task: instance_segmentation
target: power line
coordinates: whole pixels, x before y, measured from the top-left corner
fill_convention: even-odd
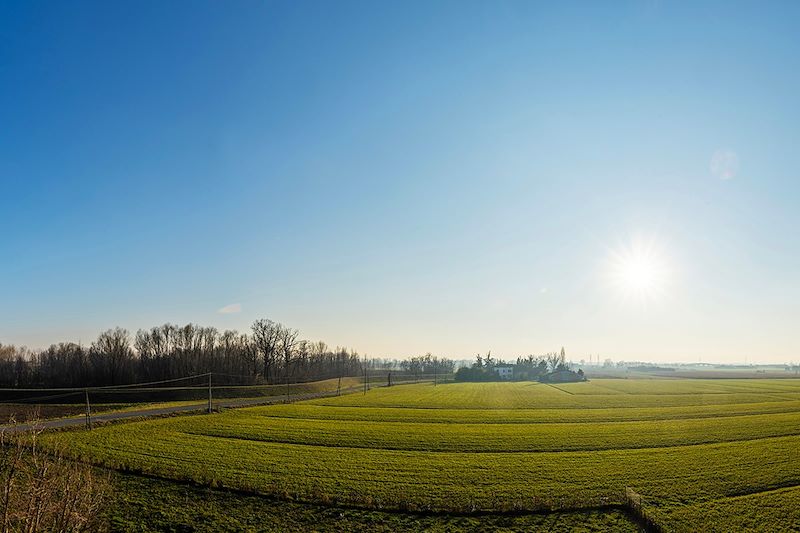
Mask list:
[[[0,401],[0,404],[17,403],[25,403],[32,400],[48,400],[55,399],[72,396],[79,394],[81,394],[81,391],[75,391],[67,393],[52,395],[45,396],[41,396],[22,398],[18,398],[7,400]]]

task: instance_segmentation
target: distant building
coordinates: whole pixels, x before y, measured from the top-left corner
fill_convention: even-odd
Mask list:
[[[509,366],[503,366],[499,367],[495,368],[501,379],[505,380],[509,380],[513,379],[513,367]]]

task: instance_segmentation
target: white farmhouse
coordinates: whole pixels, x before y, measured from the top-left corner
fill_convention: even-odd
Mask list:
[[[505,380],[509,380],[513,379],[513,367],[509,366],[500,366],[495,368],[499,375],[501,379]]]

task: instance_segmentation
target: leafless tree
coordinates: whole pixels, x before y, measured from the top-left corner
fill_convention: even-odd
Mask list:
[[[92,347],[90,353],[90,358],[94,360],[96,366],[103,368],[111,385],[125,383],[131,379],[133,372],[132,364],[134,358],[130,343],[130,337],[128,331],[119,327],[102,332]]]
[[[298,330],[279,325],[279,332],[280,348],[283,356],[284,372],[287,383],[288,383],[290,372],[290,365],[294,354],[294,350],[297,344]]]
[[[255,348],[262,358],[263,366],[262,376],[269,381],[273,373],[277,360],[278,352],[278,348],[281,338],[283,326],[268,319],[259,319],[251,326]],[[254,367],[253,372],[256,373],[257,369]]]
[[[213,378],[216,384],[251,382],[280,381],[290,372],[293,382],[357,375],[363,371],[357,352],[342,348],[330,349],[325,343],[300,340],[298,331],[269,320],[257,320],[252,327],[252,335],[229,331],[219,333],[215,328],[189,324],[182,326],[167,324],[137,331],[132,339],[126,330],[118,328],[103,332],[89,348],[73,343],[60,343],[38,352],[0,344],[0,387],[88,387],[170,379],[211,372],[220,375]]]

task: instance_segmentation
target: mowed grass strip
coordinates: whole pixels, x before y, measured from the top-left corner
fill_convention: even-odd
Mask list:
[[[793,413],[800,412],[800,401],[793,400],[781,402],[775,401],[757,403],[664,407],[647,407],[576,409],[431,409],[409,408],[355,407],[311,404],[307,402],[243,409],[241,412],[266,417],[324,420],[421,423],[452,424],[514,424],[595,422],[688,419],[737,416],[756,414]]]
[[[639,380],[659,384],[674,385],[677,389],[700,390],[705,392],[667,393],[668,388],[659,389],[658,393],[640,393],[580,394],[574,392],[584,386],[593,387],[596,382],[550,385],[529,382],[509,383],[475,383],[420,384],[374,389],[365,394],[356,394],[312,400],[311,404],[332,406],[449,409],[541,409],[545,408],[584,409],[718,405],[790,401],[800,399],[800,393],[788,392],[722,392],[707,386],[698,387],[681,382],[690,380]],[[632,389],[646,391],[651,383],[633,384],[634,380],[596,380],[604,387],[611,381],[621,382]],[[569,386],[573,387],[570,392],[564,391]]]
[[[760,531],[781,532],[798,531],[800,527],[800,487],[791,487],[783,489],[779,489],[740,496],[720,499],[657,511],[657,519],[665,532],[723,531]]]
[[[789,392],[800,393],[800,380],[789,379],[783,380],[702,379],[681,379],[656,378],[652,379],[599,379],[584,383],[571,383],[561,384],[557,386],[573,393],[594,394],[591,388],[584,388],[585,384],[595,385],[599,389],[605,389],[612,393],[618,393],[636,395],[655,395],[659,394],[672,395],[726,394],[741,393],[784,393]]]
[[[483,453],[488,452],[547,452],[680,446],[753,439],[800,434],[800,413],[758,415],[704,419],[556,424],[448,424],[352,421],[345,423],[323,420],[308,420],[281,418],[268,418],[246,413],[234,413],[200,418],[185,418],[151,423],[155,431],[164,426],[173,431],[224,438],[336,447],[375,448],[379,449]]]
[[[267,494],[289,499],[382,508],[458,511],[527,509],[557,509],[589,507],[619,501],[624,487],[629,486],[664,508],[800,484],[800,464],[792,452],[800,445],[800,437],[784,437],[685,447],[582,452],[526,453],[470,453],[403,451],[288,444],[195,435],[173,430],[170,419],[108,427],[97,430],[50,435],[48,439],[63,439],[77,457],[115,468]]]

